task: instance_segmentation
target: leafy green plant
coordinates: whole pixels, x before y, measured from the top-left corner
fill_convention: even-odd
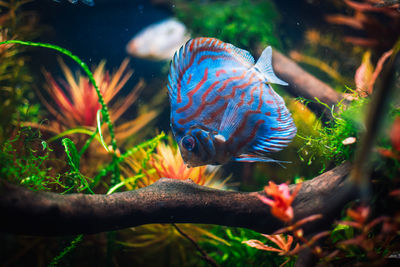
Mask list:
[[[183,1],[181,0],[176,3],[175,11],[177,17],[189,27],[193,35],[198,36],[214,37],[233,44],[236,46],[247,49],[255,49],[254,45],[261,44],[267,44],[278,48],[282,47],[275,27],[279,22],[279,15],[272,1],[238,0],[227,3],[223,1]]]
[[[350,159],[354,155],[355,149],[355,145],[363,128],[363,113],[364,108],[369,101],[369,98],[360,98],[351,102],[349,105],[345,105],[344,100],[341,101],[335,106],[330,107],[316,98],[316,102],[326,107],[331,114],[333,119],[330,121],[324,122],[324,127],[320,127],[320,124],[315,125],[319,128],[315,136],[302,136],[298,134],[298,136],[305,141],[303,146],[298,151],[299,157],[304,161],[308,161],[310,165],[317,158],[323,162],[323,167],[320,172],[323,172],[329,164],[333,163],[338,164]]]
[[[4,142],[12,133],[14,129],[15,121],[22,120],[29,120],[37,122],[37,116],[39,113],[39,105],[31,103],[34,96],[31,89],[35,79],[30,75],[30,71],[27,62],[28,58],[23,47],[12,44],[7,45],[0,45],[0,98],[2,102],[0,109],[0,142]],[[0,3],[0,42],[17,37],[20,39],[28,40],[34,38],[40,31],[40,27],[36,22],[36,16],[32,12],[28,12],[22,8],[30,0],[2,0]]]
[[[9,152],[15,152],[16,148],[9,144],[11,144],[20,138],[12,139],[3,146],[0,152],[1,159],[1,174],[8,174],[0,177],[13,177],[18,183],[18,179],[22,179],[22,183],[28,183],[33,189],[42,190],[46,190],[51,189],[47,186],[51,183],[57,183],[64,189],[63,193],[88,191],[93,194],[91,187],[96,185],[99,180],[111,172],[112,178],[107,187],[112,187],[118,184],[120,178],[119,169],[119,165],[128,157],[141,150],[147,151],[146,153],[151,154],[159,140],[164,138],[165,134],[161,134],[152,140],[146,141],[132,148],[121,154],[116,143],[114,131],[114,127],[111,121],[107,106],[90,70],[84,62],[67,50],[58,46],[42,43],[27,42],[18,40],[8,40],[0,42],[0,47],[17,44],[48,48],[58,51],[68,56],[78,63],[86,73],[98,96],[98,100],[101,105],[97,118],[97,129],[92,132],[84,132],[90,136],[79,152],[73,141],[68,138],[63,138],[62,143],[66,157],[66,161],[70,170],[62,175],[58,174],[57,179],[50,177],[47,173],[50,169],[42,168],[42,163],[48,156],[35,155],[36,150],[28,150],[28,156],[14,154]],[[80,171],[80,162],[82,156],[97,135],[112,157],[111,163],[103,169],[90,185],[88,182],[89,178],[84,176]],[[55,257],[51,263],[52,266],[57,265],[62,258],[76,247],[81,240],[82,236],[77,236],[59,255]],[[109,146],[105,143],[101,128],[103,121],[107,124],[108,128],[107,133],[111,140],[111,145]],[[114,235],[110,234],[108,240],[111,249],[114,245],[115,241]],[[47,149],[47,143],[42,140],[43,149]],[[66,135],[66,133],[56,138],[57,139]],[[149,154],[145,158],[150,159]],[[25,143],[31,145],[30,141]],[[100,112],[102,116],[100,120]],[[118,188],[114,187],[114,191]]]
[[[41,139],[40,133],[37,131],[35,132],[28,128],[23,128],[16,130],[14,136],[5,141],[0,147],[0,177],[9,181],[20,184],[32,190],[49,190],[52,184],[60,184],[59,178],[52,177],[51,172],[51,167],[47,167],[47,162],[50,161],[49,156],[50,149],[45,141]]]

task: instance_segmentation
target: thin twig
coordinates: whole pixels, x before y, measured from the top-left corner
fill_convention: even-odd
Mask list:
[[[172,223],[172,224],[175,228],[181,235],[192,243],[200,254],[201,254],[203,259],[208,262],[211,266],[218,267],[219,267],[219,265],[201,248],[194,239],[182,231],[176,224]]]

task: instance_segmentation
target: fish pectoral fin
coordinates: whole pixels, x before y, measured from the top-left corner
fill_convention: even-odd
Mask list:
[[[272,63],[272,50],[271,46],[267,46],[269,47],[265,48],[257,62],[254,67],[255,69],[263,75],[267,83],[271,83],[283,85],[287,85],[289,84],[285,82],[278,78],[275,74],[273,70]]]
[[[231,135],[237,127],[240,121],[240,118],[241,114],[239,114],[239,108],[237,104],[234,100],[231,100],[228,104],[225,110],[220,124],[218,133],[224,137],[227,141],[231,136]]]

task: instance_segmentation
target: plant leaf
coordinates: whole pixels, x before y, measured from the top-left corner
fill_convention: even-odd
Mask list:
[[[64,147],[65,151],[67,155],[67,161],[71,168],[73,172],[79,172],[79,170],[80,158],[75,145],[69,138],[65,138],[61,140]]]

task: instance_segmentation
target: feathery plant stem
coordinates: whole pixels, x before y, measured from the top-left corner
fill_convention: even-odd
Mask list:
[[[48,266],[49,267],[51,267],[58,266],[60,261],[63,257],[74,249],[76,248],[77,244],[81,242],[83,238],[83,235],[79,235],[75,237],[73,241],[71,241],[70,245],[65,248],[61,253],[54,258]]]
[[[114,161],[110,163],[107,167],[102,169],[97,175],[94,179],[91,185],[91,187],[93,187],[99,182],[101,178],[111,171],[113,170],[115,164],[118,164],[122,162],[128,157],[134,154],[140,150],[145,148],[148,147],[155,147],[158,142],[166,138],[165,132],[161,132],[161,133],[152,139],[146,141],[136,146],[135,146],[128,150],[119,157]],[[116,186],[118,183],[111,185],[111,187]],[[152,151],[151,148],[150,151]]]
[[[111,122],[109,113],[108,108],[100,91],[97,85],[92,73],[86,63],[84,62],[77,56],[68,50],[56,45],[45,43],[33,42],[17,40],[7,40],[0,43],[0,45],[7,44],[18,44],[36,47],[40,47],[52,49],[57,51],[68,56],[80,65],[87,75],[90,81],[94,87],[98,96],[99,102],[102,107],[102,113],[104,120],[107,124],[109,129],[111,140],[112,149],[116,150],[117,148],[113,126]]]

